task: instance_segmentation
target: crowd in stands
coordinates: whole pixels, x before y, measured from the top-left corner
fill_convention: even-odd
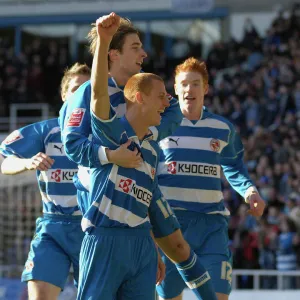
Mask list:
[[[68,45],[59,41],[51,40],[31,39],[29,43],[24,45],[20,55],[15,57],[14,46],[11,40],[0,35],[0,117],[4,117],[9,115],[9,106],[13,103],[49,103],[53,111],[57,112],[61,104],[61,100],[59,92],[59,85],[64,70],[70,62],[69,60]]]
[[[224,181],[224,199],[232,214],[229,224],[229,233],[234,260],[234,268],[248,269],[295,270],[300,268],[300,22],[293,14],[287,18],[280,14],[270,26],[265,36],[260,36],[250,19],[245,22],[243,41],[218,42],[211,49],[206,60],[210,76],[210,88],[205,100],[205,104],[208,110],[222,115],[232,121],[242,138],[245,150],[245,159],[250,175],[267,204],[266,212],[259,221],[247,214],[248,207],[240,196]],[[7,116],[9,103],[47,102],[54,106],[57,113],[60,105],[59,83],[63,70],[69,63],[67,45],[52,41],[45,45],[38,40],[26,46],[19,57],[14,56],[13,46],[0,36],[0,116]],[[168,89],[172,92],[172,72],[177,62],[183,59],[168,56],[162,51],[146,60],[145,70],[154,72],[164,77]],[[261,284],[266,288],[276,288],[276,282],[271,278],[265,278]],[[252,278],[243,276],[239,283],[241,287],[252,287]],[[283,282],[286,288],[295,288],[298,284],[292,277]]]

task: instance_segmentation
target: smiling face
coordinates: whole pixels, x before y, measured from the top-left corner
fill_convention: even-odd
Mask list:
[[[129,77],[140,72],[141,70],[143,61],[147,56],[139,37],[137,34],[134,33],[126,35],[122,49],[123,50],[111,50],[110,52],[111,68],[116,69],[116,66],[120,71],[120,72],[125,74],[129,76]]]
[[[167,93],[165,87],[164,83],[161,77],[151,73],[140,73],[131,77],[127,82],[124,88],[124,95],[127,100],[127,114],[130,110],[136,121],[138,118],[139,125],[142,125],[147,128],[151,126],[155,126],[160,124],[161,120],[161,115],[168,106],[169,108],[169,98]]]
[[[183,113],[185,112],[190,114],[197,112],[201,112],[203,107],[204,99],[205,94],[208,92],[208,85],[204,83],[203,77],[201,73],[193,71],[182,71],[177,74],[175,78],[175,92],[178,97],[181,109]]]
[[[156,126],[160,124],[161,120],[161,115],[168,106],[169,108],[169,100],[168,95],[166,91],[164,83],[160,80],[152,79],[152,87],[149,94],[142,93],[143,102],[143,106],[142,110],[143,114],[147,120],[148,124],[148,126]]]

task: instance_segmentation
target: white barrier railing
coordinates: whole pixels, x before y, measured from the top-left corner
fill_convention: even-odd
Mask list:
[[[233,270],[232,275],[232,289],[238,289],[237,282],[237,277],[240,276],[253,276],[253,289],[256,290],[261,289],[260,286],[260,277],[265,276],[272,276],[277,278],[277,289],[282,291],[283,287],[283,278],[286,277],[299,277],[300,279],[300,270],[294,271],[288,271],[266,270]]]
[[[45,103],[28,103],[24,104],[10,104],[10,117],[0,117],[0,132],[2,132],[4,136],[16,129],[23,126],[44,120],[49,119],[50,115],[50,109],[49,104]],[[23,117],[18,115],[18,111],[34,111],[32,110],[40,111],[40,116],[27,116]]]
[[[283,286],[282,284],[283,280],[283,278],[287,276],[292,277],[299,277],[300,279],[300,270],[296,271],[287,271],[283,272],[274,270],[234,270],[232,274],[232,289],[234,290],[238,290],[238,287],[236,283],[237,281],[237,276],[241,276],[245,275],[254,277],[254,281],[253,290],[264,290],[259,286],[260,277],[265,276],[272,276],[277,277],[277,290],[281,290]],[[19,266],[13,265],[15,266],[1,266],[0,264],[0,277],[6,276],[4,275],[8,273],[11,278],[11,272],[17,270],[22,271],[23,267],[23,265]]]
[[[11,104],[10,107],[9,131],[11,132],[19,127],[18,124],[19,123],[24,121],[29,118],[28,117],[24,118],[18,116],[18,112],[21,111],[26,111],[39,110],[42,114],[38,117],[30,117],[31,119],[29,123],[32,123],[32,119],[37,119],[34,122],[45,120],[49,118],[49,113],[50,107],[49,109],[49,104],[45,103],[31,103],[21,104],[15,103],[17,104]]]

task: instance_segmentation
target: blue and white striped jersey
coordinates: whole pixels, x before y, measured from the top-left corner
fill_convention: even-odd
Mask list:
[[[37,171],[37,178],[39,187],[43,202],[43,213],[74,215],[81,215],[77,202],[76,189],[73,183],[73,175],[77,173],[77,165],[73,162],[69,160],[65,153],[61,138],[61,134],[58,119],[56,118],[32,124],[15,131],[8,136],[2,143],[0,147],[0,153],[6,156],[14,155],[21,158],[30,158],[40,152],[45,153],[56,161],[48,171]]]
[[[105,152],[103,145],[101,135],[98,140],[91,138],[92,131],[91,126],[90,99],[91,101],[91,88],[90,81],[86,81],[65,103],[60,111],[60,125],[62,132],[62,137],[66,153],[70,159],[80,165],[79,170],[83,170],[83,176],[79,176],[80,180],[75,183],[79,186],[79,181],[85,186],[89,185],[89,182],[86,170],[82,169],[82,166],[90,168],[90,167],[99,168],[107,164]],[[182,119],[182,114],[177,100],[173,98],[170,102],[170,107],[168,107],[162,115],[161,125],[155,127],[151,127],[154,139],[161,139],[171,134],[179,126]],[[126,106],[122,88],[118,87],[113,78],[109,78],[108,83],[108,88],[111,104],[118,117],[121,117],[125,114]],[[78,202],[80,207],[87,211],[86,196],[84,193],[78,195]]]
[[[164,198],[159,189],[157,179],[156,181],[156,185],[148,211],[149,217],[151,223],[154,236],[159,238],[167,236],[172,233],[176,230],[180,228],[180,226],[173,212],[168,203]],[[80,209],[84,215],[88,209],[89,202],[90,180],[90,173],[88,168],[83,167],[79,167],[78,173],[73,176],[73,181],[77,189],[78,198],[83,200],[79,202],[81,204]],[[86,219],[85,223],[88,221]]]
[[[253,186],[248,174],[246,167],[243,162],[243,155],[244,151],[242,143],[232,124],[224,118],[215,114],[209,112],[204,108],[201,117],[196,123],[184,118],[180,126],[173,135],[161,141],[160,146],[162,150],[160,161],[157,173],[159,186],[163,194],[173,209],[180,209],[204,213],[217,213],[229,215],[229,211],[225,207],[223,199],[221,179],[221,171],[223,170],[225,176],[233,188],[243,197],[249,187]]]
[[[105,165],[100,168],[91,168],[90,195],[88,209],[85,214],[82,223],[83,230],[93,226],[100,227],[128,227],[151,228],[148,216],[148,211],[154,190],[157,186],[157,180],[155,175],[158,162],[158,155],[160,150],[157,142],[153,140],[153,135],[151,132],[140,142],[125,116],[121,118],[117,118],[115,113],[113,118],[102,122],[92,112],[92,124],[93,138],[100,140],[102,145],[114,150],[129,139],[133,140],[131,147],[137,147],[142,155],[143,161],[142,165],[138,168],[125,168],[112,164]]]
[[[90,81],[87,81],[65,102],[60,112],[60,124],[62,131],[62,137],[66,152],[70,159],[80,165],[87,167],[101,167],[101,165],[106,164],[105,155],[100,155],[104,151],[100,144],[101,140],[97,142],[89,138],[91,134],[91,116],[90,112],[91,90]],[[169,106],[162,115],[161,125],[155,127],[151,127],[154,139],[160,140],[168,136],[173,133],[175,129],[179,126],[182,119],[182,114],[177,100],[173,98],[172,99]],[[121,117],[125,114],[126,106],[122,88],[117,86],[117,84],[111,76],[108,81],[108,88],[111,104],[118,117]]]

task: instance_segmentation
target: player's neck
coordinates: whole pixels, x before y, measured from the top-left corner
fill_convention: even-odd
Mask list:
[[[125,86],[127,82],[130,77],[128,74],[124,74],[124,73],[119,70],[121,69],[116,69],[112,67],[111,68],[109,72],[111,77],[113,77],[115,81],[118,86]]]
[[[127,110],[126,114],[125,115],[127,120],[131,126],[139,140],[141,140],[148,134],[149,130],[149,126],[143,122],[143,118],[138,117],[138,114],[133,110]]]
[[[199,120],[202,116],[202,111],[203,111],[202,109],[197,111],[193,111],[185,110],[183,108],[182,113],[183,115],[186,119],[191,120]]]

